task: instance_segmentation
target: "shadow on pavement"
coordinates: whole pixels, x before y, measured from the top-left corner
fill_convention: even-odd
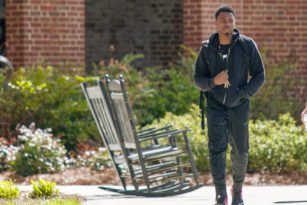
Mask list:
[[[307,200],[302,200],[300,201],[283,201],[273,202],[276,204],[286,204],[299,203],[306,203],[307,201]]]

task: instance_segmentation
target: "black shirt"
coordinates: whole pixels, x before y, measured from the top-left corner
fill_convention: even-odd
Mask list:
[[[226,65],[226,63],[228,52],[230,45],[230,44],[226,45],[219,45],[219,49],[223,57],[225,63]]]

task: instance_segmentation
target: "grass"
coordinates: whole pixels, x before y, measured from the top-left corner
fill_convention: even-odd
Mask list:
[[[79,198],[75,197],[65,197],[67,198],[62,198],[44,199],[28,199],[22,200],[18,199],[10,200],[1,200],[0,198],[0,204],[3,205],[80,205],[84,204],[82,202]]]
[[[59,193],[59,191],[56,187],[56,183],[41,179],[37,181],[31,181],[33,192],[29,193],[25,191],[20,192],[17,186],[10,180],[5,180],[0,182],[0,205],[81,205],[84,199],[76,195],[64,195],[63,193]]]
[[[10,180],[6,181],[5,179],[5,181],[1,181],[0,184],[0,198],[6,199],[8,200],[18,197],[20,193],[18,188],[15,186],[14,185],[12,181]]]

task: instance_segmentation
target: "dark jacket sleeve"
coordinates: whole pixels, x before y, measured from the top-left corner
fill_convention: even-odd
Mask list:
[[[243,98],[244,97],[249,97],[254,95],[259,89],[263,83],[265,79],[265,72],[263,63],[259,52],[256,44],[251,38],[249,42],[250,44],[250,64],[249,73],[251,77],[251,78],[246,86],[240,88],[240,92]]]
[[[205,59],[205,47],[202,47],[199,53],[195,64],[194,79],[195,84],[199,89],[203,91],[207,91],[214,87],[213,80],[213,79],[211,76],[210,69],[209,69],[207,61]]]

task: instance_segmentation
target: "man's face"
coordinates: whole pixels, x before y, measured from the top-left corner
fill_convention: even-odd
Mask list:
[[[216,21],[216,25],[218,33],[226,35],[232,35],[233,31],[235,27],[235,18],[233,14],[228,12],[221,12],[217,18]]]

